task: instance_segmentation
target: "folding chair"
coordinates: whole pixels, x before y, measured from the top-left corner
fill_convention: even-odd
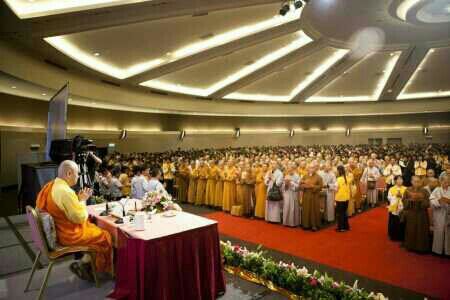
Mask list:
[[[98,279],[96,275],[95,264],[96,251],[90,247],[84,246],[71,246],[63,247],[65,246],[57,247],[54,251],[50,251],[43,230],[41,220],[37,211],[30,206],[26,206],[26,210],[28,223],[30,224],[32,239],[36,247],[39,249],[34,263],[24,292],[28,292],[34,274],[37,268],[41,256],[46,257],[49,261],[49,265],[40,289],[37,299],[41,299],[46,288],[50,273],[55,262],[64,257],[76,253],[85,253],[91,256],[91,265],[96,286],[99,287]]]

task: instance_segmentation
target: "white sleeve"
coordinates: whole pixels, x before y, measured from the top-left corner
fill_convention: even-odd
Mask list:
[[[430,198],[430,206],[431,204],[432,208],[437,209],[441,208],[441,206],[439,202],[439,200],[442,196],[441,192],[441,188],[435,188],[433,192],[431,193]]]
[[[281,186],[283,182],[283,174],[282,176],[281,171],[275,180],[275,184],[278,186]]]

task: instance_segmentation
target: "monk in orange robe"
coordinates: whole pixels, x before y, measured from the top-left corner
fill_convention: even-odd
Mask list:
[[[95,262],[96,272],[111,272],[112,268],[112,242],[110,234],[106,231],[101,229],[89,221],[86,206],[81,202],[88,199],[93,192],[89,189],[84,189],[77,194],[70,188],[78,182],[78,167],[76,163],[72,161],[63,161],[58,168],[58,177],[45,185],[38,195],[36,205],[39,210],[47,212],[53,217],[55,225],[58,243],[63,246],[87,246],[96,250]],[[81,260],[79,266],[85,270],[88,270],[90,261],[88,256],[84,256]],[[76,274],[81,277],[80,274]]]

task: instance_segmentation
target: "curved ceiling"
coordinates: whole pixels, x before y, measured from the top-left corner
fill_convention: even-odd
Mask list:
[[[390,1],[368,0],[312,0],[295,10],[292,0],[289,12],[282,17],[279,13],[281,2],[273,0],[208,0],[158,1],[116,0],[70,1],[42,0],[5,0],[12,12],[3,12],[1,33],[11,42],[40,58],[91,80],[100,79],[111,83],[123,90],[148,95],[148,92],[174,95],[159,107],[155,100],[146,104],[147,108],[175,110],[183,110],[182,101],[205,106],[199,110],[207,111],[212,106],[197,98],[215,100],[214,105],[234,106],[236,112],[244,101],[263,111],[267,102],[308,103],[379,102],[380,106],[400,100],[419,99],[430,102],[432,98],[448,99],[450,93],[450,37],[450,8],[447,0],[396,0]],[[3,69],[6,73],[45,86],[45,82],[32,81],[29,75],[19,74]]]

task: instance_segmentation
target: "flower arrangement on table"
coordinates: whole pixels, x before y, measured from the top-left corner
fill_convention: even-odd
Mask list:
[[[317,271],[310,273],[305,267],[299,268],[294,263],[288,264],[281,262],[277,263],[272,259],[264,256],[265,252],[259,246],[257,251],[250,251],[243,247],[232,245],[229,241],[225,243],[221,241],[221,250],[225,265],[225,270],[230,273],[237,275],[245,279],[265,286],[272,290],[280,293],[286,296],[290,299],[316,299],[369,300],[382,300],[387,299],[380,293],[370,293],[358,287],[358,281],[355,281],[354,285],[350,286],[342,282],[337,282],[326,274],[322,274]]]
[[[154,191],[146,193],[142,201],[143,209],[148,212],[153,212],[157,213],[172,210],[178,211],[182,211],[180,206],[174,202],[170,194],[163,190],[158,191]]]

